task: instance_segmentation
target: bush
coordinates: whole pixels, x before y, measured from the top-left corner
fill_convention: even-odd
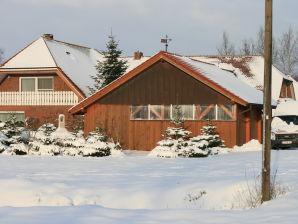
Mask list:
[[[259,207],[262,203],[262,179],[260,175],[256,176],[254,176],[254,181],[250,184],[247,180],[246,187],[241,189],[236,193],[235,197],[235,201],[236,205],[234,205],[235,207],[242,208],[254,208]],[[289,188],[285,186],[279,181],[277,179],[277,171],[276,171],[271,175],[270,192],[270,200],[273,200],[289,191]]]
[[[193,158],[202,157],[206,157],[209,155],[215,155],[221,153],[222,151],[226,152],[226,150],[222,150],[222,147],[224,147],[223,141],[215,131],[216,127],[210,123],[206,126],[201,129],[202,133],[201,135],[190,138],[189,135],[192,133],[183,127],[183,123],[180,118],[178,123],[176,120],[174,124],[177,127],[168,127],[165,132],[163,136],[164,139],[158,142],[156,147],[149,153],[149,156],[158,157],[164,157],[168,158],[179,157],[186,157]]]
[[[18,133],[18,135],[11,135],[10,138],[0,132],[0,153],[10,154],[15,155],[24,155],[28,154],[33,155],[47,155],[54,156],[58,155],[81,156],[90,156],[99,157],[112,155],[123,155],[120,145],[117,143],[112,142],[108,142],[108,137],[104,135],[102,129],[97,128],[94,132],[91,132],[85,139],[81,130],[73,133],[68,131],[64,128],[56,128],[53,124],[47,123],[40,127],[27,143],[23,142],[15,143],[11,140],[12,136],[20,136],[21,132]],[[10,144],[7,145],[1,142],[7,142]]]

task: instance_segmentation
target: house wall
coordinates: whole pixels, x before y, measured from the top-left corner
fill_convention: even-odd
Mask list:
[[[154,65],[118,88],[87,108],[85,115],[85,134],[93,130],[97,127],[105,128],[108,134],[115,140],[120,141],[124,149],[141,150],[152,150],[160,139],[166,128],[171,125],[169,121],[140,121],[130,120],[130,105],[133,104],[234,104],[230,99],[214,90],[170,64],[166,62],[159,62]],[[240,130],[251,127],[242,122],[245,117],[244,115],[237,121],[216,121],[211,122],[218,127],[217,131],[225,141],[225,144],[229,147],[246,142],[250,137],[247,132],[242,133]],[[208,123],[207,121],[185,121],[185,127],[192,131],[193,135],[198,135],[202,126]],[[241,108],[244,110],[248,108]]]
[[[52,76],[54,79],[54,91],[71,91],[71,90],[61,78],[55,74],[49,74],[39,75],[31,74],[33,75],[24,74],[20,75],[15,74],[11,75],[10,75],[7,77],[5,79],[0,85],[0,91],[3,92],[19,91],[19,87],[20,77],[33,77]]]
[[[14,112],[17,111],[24,112],[25,116],[25,118],[32,118],[36,119],[36,128],[40,127],[41,125],[47,122],[52,123],[56,125],[58,124],[58,115],[60,114],[64,114],[67,122],[71,122],[73,118],[73,117],[68,111],[68,109],[72,106],[4,106],[0,105],[0,111],[10,111]]]
[[[36,128],[47,122],[57,124],[58,114],[65,114],[67,122],[72,122],[73,117],[68,111],[72,105],[68,105],[64,106],[60,105],[59,106],[55,105],[43,106],[32,105],[28,106],[12,106],[0,105],[0,111],[19,111],[25,113],[25,118],[36,118]],[[3,80],[3,81],[0,85],[0,92],[15,92],[19,91],[19,85],[20,77],[37,77],[52,76],[54,83],[53,88],[54,86],[54,91],[73,91],[69,87],[59,76],[54,73],[46,73],[42,74],[11,74]],[[81,98],[78,99],[81,100]]]
[[[111,136],[114,140],[119,141],[124,149],[139,150],[151,150],[155,147],[157,142],[162,139],[162,135],[168,126],[174,126],[168,121],[148,121],[130,120],[130,105],[113,104],[113,105],[95,104],[89,107],[85,116],[85,126],[84,130],[86,135],[97,127],[103,127],[109,136]],[[215,121],[211,122],[218,127],[217,130],[221,137],[221,138],[225,140],[225,144],[230,147],[236,145],[236,121]],[[201,133],[200,129],[209,122],[206,121],[185,121],[185,127],[192,132],[192,136],[198,135]]]
[[[262,143],[262,119],[261,115],[262,113],[261,108],[260,108],[256,106],[252,106],[248,107],[238,106],[237,119],[237,145],[242,145],[252,139],[255,139]]]

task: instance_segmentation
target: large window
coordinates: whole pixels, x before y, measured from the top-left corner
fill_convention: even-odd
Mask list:
[[[131,120],[170,120],[180,116],[184,120],[199,120],[206,121],[208,120],[213,121],[217,120],[218,121],[231,121],[236,119],[235,114],[234,105],[230,104],[204,104],[200,105],[131,105],[130,113],[131,112],[130,116]]]
[[[53,78],[51,77],[33,77],[27,78],[27,77],[25,78],[21,78],[20,81],[20,87],[21,91],[52,91],[53,89]]]
[[[13,114],[16,117],[17,121],[24,121],[25,119],[25,115],[23,111],[0,111],[0,121],[3,122],[9,120]]]

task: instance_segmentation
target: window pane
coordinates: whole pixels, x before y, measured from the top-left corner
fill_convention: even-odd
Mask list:
[[[21,91],[35,91],[35,79],[33,78],[28,78],[24,79],[21,79]]]
[[[38,90],[51,90],[53,89],[53,85],[52,78],[38,78]]]
[[[193,109],[193,105],[181,105],[183,119],[186,120],[193,120],[193,111],[194,113]]]
[[[12,115],[16,115],[15,116],[18,122],[19,121],[24,121],[25,119],[24,113],[16,113],[12,112],[8,112],[6,113],[0,113],[0,121],[4,122],[5,121],[6,121],[11,118]]]
[[[193,105],[173,105],[173,110],[172,117],[173,119],[178,118],[182,118],[184,120],[193,120]]]
[[[234,115],[233,107],[234,109],[233,105],[229,104],[224,104],[226,105],[218,105],[218,116],[217,114],[218,120],[233,120],[233,113]]]
[[[136,120],[145,120],[149,119],[148,114],[148,105],[131,105],[131,119]]]
[[[216,118],[216,114],[215,105],[200,105],[200,112],[201,120],[215,120]]]
[[[165,109],[164,116],[164,120],[170,120],[171,118],[171,105],[164,105],[164,111]]]
[[[160,105],[150,105],[150,120],[162,120],[164,116],[162,116],[162,106]]]

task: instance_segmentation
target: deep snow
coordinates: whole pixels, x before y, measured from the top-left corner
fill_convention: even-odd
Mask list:
[[[278,179],[291,188],[287,194],[277,199],[264,204],[257,209],[245,210],[237,209],[237,201],[235,197],[239,191],[259,173],[261,164],[261,151],[251,152],[238,152],[198,159],[173,158],[171,159],[146,157],[140,153],[136,156],[131,152],[129,156],[93,158],[33,156],[0,156],[0,220],[1,224],[11,223],[15,224],[20,223],[108,223],[170,223],[174,224],[193,223],[295,223],[298,218],[297,208],[298,204],[297,177],[298,172],[297,161],[298,151],[292,150],[272,151],[272,170],[278,169]],[[197,196],[203,191],[207,192],[199,200],[188,200]]]

